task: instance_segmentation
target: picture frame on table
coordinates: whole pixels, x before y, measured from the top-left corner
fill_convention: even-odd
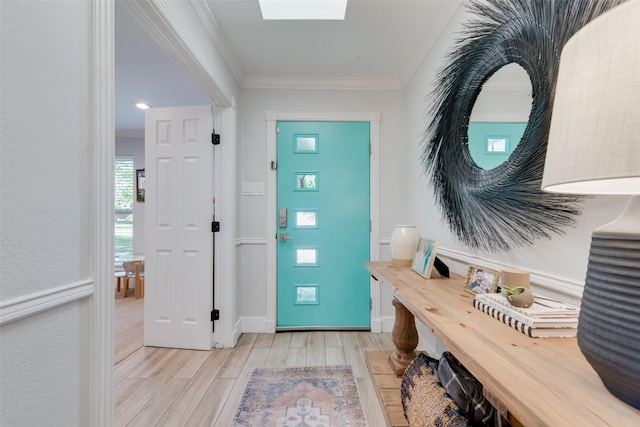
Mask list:
[[[438,245],[438,241],[425,238],[420,238],[417,247],[411,268],[423,277],[429,279],[432,273]]]
[[[496,293],[498,288],[500,277],[500,271],[481,266],[474,264],[470,264],[468,267],[464,290],[472,294],[487,293]]]

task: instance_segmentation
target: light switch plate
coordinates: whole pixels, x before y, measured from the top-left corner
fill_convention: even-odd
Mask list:
[[[242,185],[242,196],[264,196],[264,182],[243,182]]]

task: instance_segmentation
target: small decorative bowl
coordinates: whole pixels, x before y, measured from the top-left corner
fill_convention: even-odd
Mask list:
[[[530,290],[522,287],[510,288],[503,286],[503,290],[502,293],[509,302],[511,304],[517,307],[521,307],[526,308],[531,306],[534,302],[534,296]]]

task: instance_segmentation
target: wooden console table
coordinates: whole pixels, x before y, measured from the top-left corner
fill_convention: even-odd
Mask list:
[[[433,333],[483,385],[486,395],[503,414],[507,413],[525,426],[640,426],[640,412],[611,395],[581,353],[574,338],[530,338],[473,307],[473,295],[463,291],[464,279],[458,275],[451,278],[424,279],[408,267],[400,267],[388,262],[368,262],[364,265],[376,280],[392,289],[394,298]],[[415,330],[415,322],[409,321],[403,326],[396,324],[394,330],[399,327]],[[393,350],[392,359],[407,352],[407,347]],[[403,331],[400,335],[412,337],[413,331]]]

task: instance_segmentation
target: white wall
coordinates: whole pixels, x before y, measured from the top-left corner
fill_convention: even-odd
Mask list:
[[[92,164],[92,77],[93,15],[92,2],[37,2],[1,1],[0,6],[0,39],[2,44],[1,103],[2,116],[1,197],[1,275],[0,302],[4,314],[16,307],[13,303],[55,292],[55,288],[69,286],[85,281],[91,284]],[[3,426],[85,426],[89,424],[90,332],[90,305],[88,299],[80,299],[40,313],[5,322],[0,327],[0,419]]]
[[[420,136],[426,125],[424,118],[427,105],[424,99],[432,89],[436,76],[436,71],[442,64],[443,59],[452,49],[466,15],[465,7],[461,7],[449,23],[419,68],[404,89],[405,135],[404,160],[407,221],[418,225],[421,234],[439,240],[441,249],[453,251],[463,260],[473,258],[482,265],[499,268],[509,266],[532,272],[532,286],[536,287],[536,277],[547,282],[559,281],[559,285],[571,289],[579,289],[583,285],[592,230],[616,217],[622,210],[628,198],[623,197],[600,197],[591,199],[582,204],[583,212],[575,228],[567,228],[564,235],[554,235],[551,240],[537,240],[533,246],[515,249],[507,253],[497,254],[474,251],[460,244],[448,229],[439,209],[435,204],[432,190],[422,172],[419,162],[420,152]],[[466,263],[451,261],[450,266],[459,274],[466,274]],[[571,303],[579,303],[580,294],[555,294]],[[544,288],[545,293],[554,293],[553,289]],[[423,337],[429,335],[422,329]]]
[[[395,225],[405,221],[402,168],[403,154],[403,130],[402,95],[399,90],[325,90],[243,89],[241,101],[241,130],[239,158],[241,167],[238,188],[240,192],[242,182],[266,182],[267,173],[274,173],[267,167],[271,159],[267,154],[265,111],[317,113],[366,113],[372,111],[381,111],[380,140],[380,235],[383,242],[381,249],[381,258],[389,260],[388,239]],[[267,227],[266,216],[266,200],[275,194],[267,194],[263,196],[240,196],[238,244],[238,279],[239,283],[238,310],[241,318],[254,318],[263,319],[267,315],[266,300],[266,238]],[[387,290],[382,295],[382,316],[392,316],[393,312]]]
[[[132,156],[135,170],[145,168],[144,137],[118,137],[116,134],[115,143],[115,156]],[[144,221],[145,213],[144,209],[145,203],[134,200],[133,217],[133,253],[142,255],[145,253],[144,236]]]

